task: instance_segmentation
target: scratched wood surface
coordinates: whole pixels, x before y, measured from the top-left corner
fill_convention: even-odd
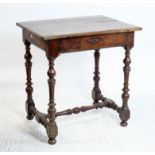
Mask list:
[[[49,40],[56,39],[72,37],[83,36],[95,35],[100,34],[119,33],[131,32],[139,30],[141,30],[141,27],[136,26],[125,23],[114,19],[99,15],[99,16],[78,17],[70,18],[57,19],[45,20],[36,21],[20,22],[16,23],[17,25],[23,29],[25,29],[34,34],[40,37],[45,40]]]

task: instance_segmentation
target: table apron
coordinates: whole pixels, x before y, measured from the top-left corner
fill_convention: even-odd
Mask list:
[[[129,33],[123,33],[111,34],[97,35],[93,36],[79,37],[69,38],[59,39],[57,42],[57,49],[59,52],[60,53],[64,53],[78,51],[88,50],[95,49],[111,47],[124,46],[128,44],[129,45],[133,46],[134,34],[135,33],[131,32]]]
[[[28,31],[24,30],[23,31],[23,38],[24,42],[26,40],[31,43],[35,45],[45,51],[46,51],[47,55],[50,55],[56,58],[59,54],[63,53],[74,52],[78,51],[91,50],[103,48],[114,47],[121,46],[125,47],[125,45],[131,46],[132,47],[134,43],[134,32],[119,33],[105,34],[96,35],[86,36],[74,37],[70,38],[66,38],[50,40],[43,40],[43,39]]]

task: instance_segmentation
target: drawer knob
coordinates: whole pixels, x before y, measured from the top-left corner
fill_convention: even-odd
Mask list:
[[[88,43],[92,44],[95,43],[99,42],[101,39],[102,38],[90,38],[88,41]]]

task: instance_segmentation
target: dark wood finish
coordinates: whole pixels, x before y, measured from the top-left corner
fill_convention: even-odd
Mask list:
[[[34,108],[34,112],[35,116],[37,122],[40,123],[46,128],[46,127],[48,123],[48,119],[47,114],[45,114],[41,112]]]
[[[24,42],[27,41],[35,45],[45,51],[48,51],[48,42],[43,40],[43,39],[39,37],[34,34],[30,33],[29,31],[23,30],[23,40]]]
[[[95,60],[95,64],[94,79],[93,77],[94,83],[94,87],[92,91],[92,97],[94,101],[93,105],[94,104],[98,104],[99,99],[100,101],[101,95],[101,91],[99,87],[100,76],[98,75],[100,74],[99,69],[99,63],[100,53],[98,48],[97,50],[95,50],[94,56]]]
[[[122,97],[123,103],[122,107],[120,111],[120,117],[122,121],[121,124],[123,126],[127,126],[127,121],[130,117],[130,111],[128,107],[128,103],[129,95],[128,90],[129,92],[128,83],[129,80],[130,66],[131,61],[130,56],[130,50],[132,47],[128,45],[127,45],[123,48],[125,48],[125,58],[123,62],[124,62],[125,66],[123,67],[124,75],[124,88],[122,89],[123,91]]]
[[[34,114],[33,110],[35,106],[32,96],[33,89],[32,86],[31,77],[31,73],[32,61],[31,63],[32,56],[30,52],[30,43],[27,41],[25,41],[25,49],[26,47],[25,60],[26,60],[25,65],[26,69],[27,81],[26,86],[27,84],[26,88],[27,98],[25,105],[27,113],[27,119],[31,120],[32,119],[34,118]]]
[[[95,104],[88,106],[74,107],[76,108],[69,109],[59,112],[56,113],[56,117],[59,116],[68,115],[75,114],[79,114],[81,112],[85,112],[89,110],[101,108],[105,107],[110,108],[117,111],[118,112],[119,112],[119,108],[115,103],[115,102],[109,99],[105,98],[100,102],[99,102],[96,104]]]
[[[55,121],[55,117],[56,111],[55,104],[56,106],[54,99],[54,94],[55,82],[55,78],[54,78],[56,73],[54,67],[54,57],[53,59],[50,55],[48,58],[49,62],[49,69],[47,73],[49,78],[48,80],[49,90],[49,102],[48,107],[49,105],[48,112],[48,122],[46,128],[47,134],[49,138],[49,139],[48,143],[50,144],[54,144],[56,143],[56,139],[55,139],[58,133],[58,130],[57,125]]]
[[[23,34],[23,40],[25,44],[26,50],[25,57],[26,63],[25,61],[27,80],[26,87],[27,97],[26,104],[27,118],[30,119],[36,118],[37,122],[41,123],[45,128],[49,139],[48,142],[50,144],[56,144],[56,137],[58,134],[58,128],[56,122],[56,118],[59,116],[75,114],[79,114],[79,113],[94,109],[103,108],[103,107],[110,108],[114,110],[118,113],[121,120],[121,126],[127,126],[127,122],[130,117],[130,111],[128,106],[129,92],[128,94],[129,89],[128,89],[130,66],[131,61],[130,56],[130,51],[134,44],[134,32],[142,28],[135,26],[118,21],[111,18],[106,17],[102,16],[94,16],[90,17],[83,17],[63,19],[58,19],[41,21],[25,22],[17,23],[18,26],[22,28]],[[55,84],[56,80],[55,79],[56,72],[54,68],[54,61],[60,54],[79,51],[83,51],[86,50],[95,50],[94,56],[95,62],[95,67],[93,81],[94,79],[94,86],[92,92],[93,104],[86,106],[77,107],[57,112],[56,111],[56,105],[54,100]],[[103,96],[99,84],[100,79],[99,64],[100,52],[98,51],[102,48],[115,47],[119,46],[124,47],[125,51],[124,66],[124,84],[122,98],[123,103],[120,108],[114,101]],[[38,47],[45,51],[47,57],[49,62],[48,76],[49,94],[49,99],[48,110],[47,115],[37,110],[34,103],[32,95],[33,90],[32,86],[31,73],[32,62],[31,61],[32,56],[30,52],[30,44],[33,44]]]
[[[26,30],[23,30],[23,40],[25,41],[27,40],[45,51],[47,55],[50,55],[55,58],[61,54],[61,53],[65,53],[77,51],[91,50],[95,49],[111,47],[115,47],[120,46],[124,47],[128,41],[128,44],[133,44],[134,32],[121,33],[109,34],[98,35],[92,36],[76,37],[70,38],[66,38],[55,40],[47,41],[40,38],[34,34]]]
[[[60,53],[68,52],[88,50],[103,48],[108,47],[124,46],[126,42],[126,35],[127,35],[129,35],[131,38],[133,33],[131,32],[132,33],[128,33],[127,32],[125,36],[123,33],[107,34],[91,36],[79,37],[72,38],[60,39],[58,41],[58,48]]]
[[[91,105],[87,106],[75,107],[71,109],[68,109],[63,111],[57,112],[55,113],[55,117],[66,115],[77,114],[81,112],[85,112],[89,110],[95,109],[96,107],[96,109],[105,107],[110,108],[117,111],[119,114],[120,109],[114,101],[110,99],[103,97],[101,97],[100,100],[101,101],[96,104]],[[43,114],[45,113],[40,112],[36,109],[34,107],[34,112],[36,120],[40,123],[46,128],[46,127],[48,123],[48,114]]]

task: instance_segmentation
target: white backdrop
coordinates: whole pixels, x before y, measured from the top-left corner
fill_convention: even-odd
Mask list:
[[[36,4],[2,5],[1,3],[0,8],[0,75],[0,151],[155,151],[154,144],[155,146],[155,118],[154,113],[155,105],[154,101],[155,91],[154,83],[155,75],[154,69],[155,65],[154,57],[155,57],[154,37],[155,31],[155,23],[154,19],[155,9],[155,5],[147,4]],[[24,104],[26,99],[25,88],[25,83],[24,54],[24,46],[22,42],[22,35],[21,30],[14,23],[21,21],[80,16],[87,16],[89,15],[103,15],[108,16],[142,27],[144,31],[136,32],[135,37],[135,46],[132,50],[131,55],[132,60],[130,82],[130,95],[129,104],[131,111],[131,117],[128,128],[123,128],[118,125],[120,121],[118,116],[115,112],[108,109],[96,110],[79,115],[69,116],[58,118],[59,134],[57,138],[57,144],[53,146],[46,144],[47,138],[44,128],[34,121],[29,121],[25,119],[26,114],[24,108]],[[56,95],[55,99],[57,104],[58,111],[66,108],[90,104],[92,103],[91,92],[93,85],[93,74],[94,66],[93,51],[61,55],[59,56],[55,63],[57,73],[56,80]],[[103,94],[115,100],[117,104],[121,105],[121,98],[123,83],[123,73],[122,69],[123,65],[124,52],[124,48],[110,48],[101,50],[101,58],[100,65],[101,79],[100,83]],[[48,101],[47,73],[48,65],[44,52],[32,45],[33,63],[33,74],[34,100],[38,108],[42,111],[46,112]]]

